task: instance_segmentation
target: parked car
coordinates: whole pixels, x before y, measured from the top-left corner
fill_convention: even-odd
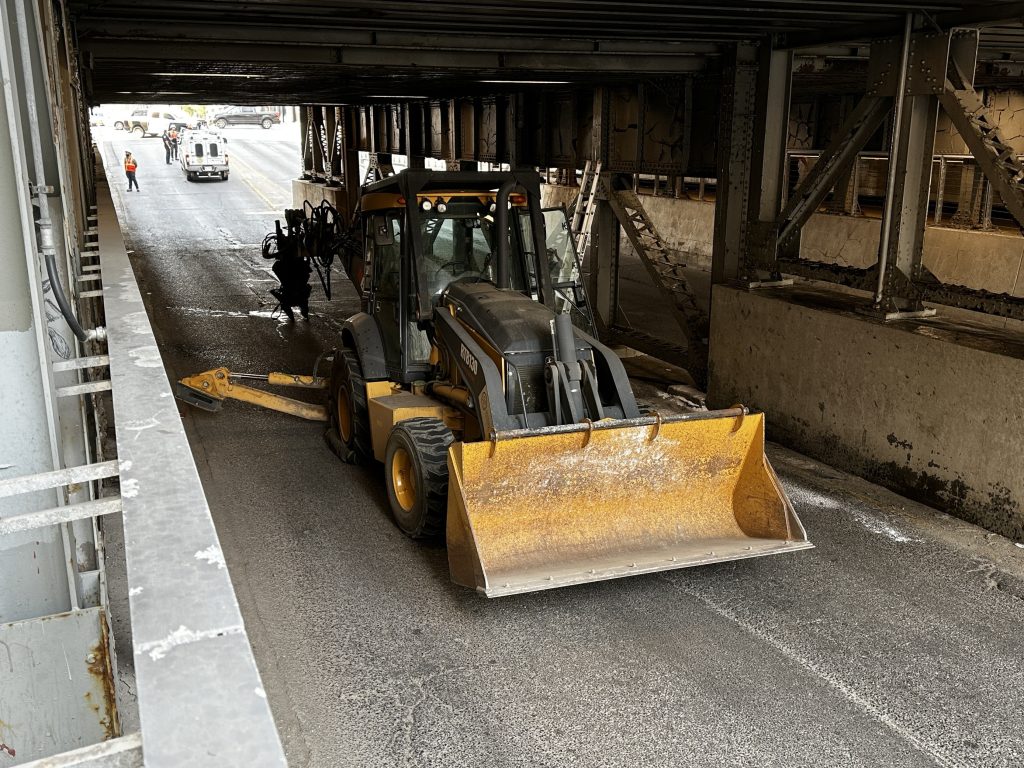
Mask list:
[[[272,125],[281,123],[281,117],[280,112],[260,109],[256,107],[234,107],[213,115],[212,121],[215,126],[222,129],[232,125],[259,125],[265,129],[269,129]]]
[[[103,110],[97,107],[94,107],[89,109],[89,122],[90,126],[105,126],[105,118]]]
[[[165,130],[176,129],[180,131],[187,128],[194,127],[194,120],[182,117],[162,109],[135,109],[122,127],[140,137],[150,135],[154,136],[162,134]]]
[[[219,178],[226,181],[229,176],[229,165],[226,139],[214,131],[199,129],[184,131],[179,139],[178,154],[180,165],[188,181],[194,181],[200,178]]]
[[[130,119],[133,109],[124,105],[114,105],[106,109],[106,119],[108,124],[112,125],[115,130],[130,130]]]

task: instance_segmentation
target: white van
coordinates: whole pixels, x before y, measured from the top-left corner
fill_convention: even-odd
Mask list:
[[[229,165],[226,139],[216,132],[205,130],[191,130],[183,132],[179,139],[178,156],[181,167],[189,181],[194,181],[201,177],[227,180],[229,176]]]

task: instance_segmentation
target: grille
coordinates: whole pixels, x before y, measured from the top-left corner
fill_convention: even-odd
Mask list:
[[[545,364],[515,366],[509,363],[508,370],[509,384],[507,388],[508,396],[507,406],[510,414],[518,415],[524,413],[523,406],[525,399],[526,413],[544,412],[548,410],[547,393],[547,387],[544,378]],[[520,390],[520,381],[522,386]]]

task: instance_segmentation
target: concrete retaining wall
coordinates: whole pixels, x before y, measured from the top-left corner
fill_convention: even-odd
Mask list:
[[[1012,234],[928,227],[925,236],[924,263],[942,282],[1024,297],[1024,237]],[[823,214],[815,214],[802,231],[801,255],[808,259],[860,268],[870,267],[877,261],[880,221],[876,219]],[[662,236],[672,248],[684,254],[688,266],[710,270],[714,213],[714,203],[660,196],[641,195],[644,205]],[[545,205],[570,204],[574,198],[576,187],[544,186]],[[631,244],[623,236],[620,248],[625,256],[632,253]]]
[[[718,408],[740,402],[766,411],[769,438],[830,464],[848,470],[1019,542],[1024,538],[1024,336],[940,318],[914,323],[884,324],[853,313],[861,298],[807,286],[754,293],[717,285],[713,289],[709,403]]]
[[[347,190],[342,187],[329,187],[324,184],[301,179],[293,179],[292,184],[292,206],[297,209],[303,207],[303,203],[308,200],[314,206],[319,205],[321,201],[325,199],[339,211],[344,211],[347,199]]]

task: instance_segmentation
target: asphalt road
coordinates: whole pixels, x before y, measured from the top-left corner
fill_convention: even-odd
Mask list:
[[[217,413],[181,409],[271,704],[292,765],[301,766],[1016,766],[1024,764],[1024,647],[1024,548],[776,447],[769,452],[817,549],[798,553],[491,600],[450,584],[444,550],[407,541],[389,519],[380,468],[362,469],[340,464],[323,443],[320,426],[236,403]],[[318,355],[331,347],[337,321],[358,306],[350,289],[328,304],[316,287],[312,320],[293,323],[273,315],[272,278],[257,246],[289,198],[288,183],[297,166],[297,147],[285,132],[238,129],[230,137],[232,176],[228,182],[187,183],[178,168],[165,165],[158,140],[113,138],[102,145],[116,180],[124,147],[140,157],[139,194],[111,184],[170,378],[222,365],[241,371],[310,372]]]

